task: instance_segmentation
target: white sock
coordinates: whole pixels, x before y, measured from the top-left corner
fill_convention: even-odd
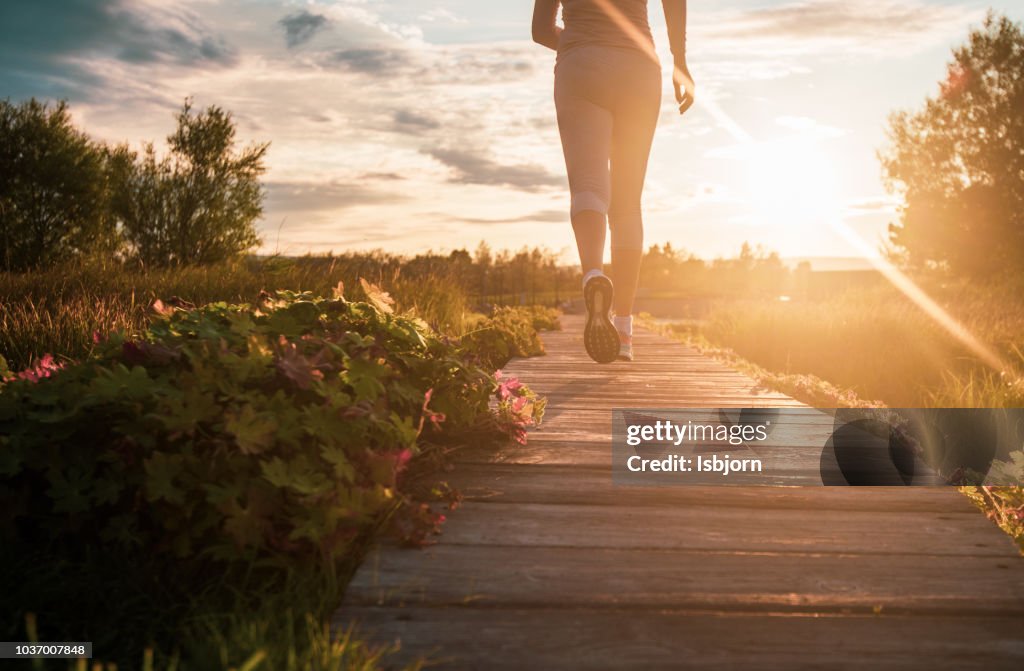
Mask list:
[[[603,270],[599,269],[592,269],[584,275],[582,284],[584,288],[589,280],[594,277],[599,276],[604,276]]]
[[[620,334],[623,334],[631,337],[633,332],[633,319],[632,315],[620,316],[617,315],[613,317],[613,322],[616,329]]]

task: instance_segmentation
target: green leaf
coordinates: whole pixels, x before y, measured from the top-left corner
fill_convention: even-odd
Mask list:
[[[310,495],[321,494],[329,488],[330,482],[322,473],[315,471],[306,459],[300,456],[289,461],[285,461],[279,457],[274,457],[269,461],[261,463],[261,470],[264,478],[269,482],[277,487],[293,490],[301,494]]]
[[[342,379],[351,386],[355,394],[356,401],[368,400],[372,401],[377,399],[385,390],[383,382],[390,375],[390,371],[386,366],[365,359],[346,357],[345,362],[345,369],[341,375]]]
[[[180,504],[184,502],[185,492],[176,486],[174,480],[182,473],[184,458],[180,455],[157,452],[144,461],[146,476],[145,492],[147,500],[152,501],[164,500],[173,504]]]
[[[226,420],[225,428],[228,433],[234,436],[236,445],[243,454],[259,454],[273,445],[277,424],[273,415],[266,413],[257,413],[251,405],[244,405],[240,412],[229,414]]]
[[[324,460],[332,466],[334,474],[343,482],[351,482],[354,481],[355,471],[344,448],[336,445],[325,445],[320,447],[320,453]]]
[[[49,474],[48,479],[50,486],[47,492],[52,499],[54,512],[74,514],[88,510],[90,503],[88,492],[90,485],[90,474],[72,470],[65,472],[53,468]]]

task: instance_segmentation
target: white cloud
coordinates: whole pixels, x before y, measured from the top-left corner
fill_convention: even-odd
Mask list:
[[[769,58],[796,58],[814,56],[833,58],[878,57],[914,53],[961,34],[968,23],[981,20],[985,10],[962,4],[942,4],[917,0],[860,0],[853,2],[842,0],[804,0],[796,2],[751,8],[720,10],[709,15],[694,29],[695,49],[706,48],[713,52],[734,53],[738,50]]]

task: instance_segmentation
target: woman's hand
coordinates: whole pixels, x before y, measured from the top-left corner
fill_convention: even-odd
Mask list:
[[[557,50],[561,29],[556,24],[559,0],[536,0],[534,10],[532,24],[532,36],[534,41],[553,50]]]
[[[679,111],[682,116],[693,104],[695,97],[695,83],[692,76],[689,71],[685,58],[680,59],[675,59],[673,71],[673,83],[677,102],[680,106]]]
[[[671,51],[674,60],[673,81],[676,99],[680,106],[679,110],[681,115],[685,113],[694,102],[695,85],[686,63],[686,36],[687,14],[687,0],[662,0]]]

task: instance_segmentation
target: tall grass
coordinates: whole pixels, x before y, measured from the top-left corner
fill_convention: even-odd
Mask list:
[[[1024,363],[1024,303],[1014,291],[998,287],[932,287],[929,292],[977,338],[1000,352],[1007,364],[1006,370],[991,370],[970,350],[910,300],[891,287],[850,291],[822,301],[736,301],[718,304],[698,331],[714,344],[734,350],[739,355],[771,371],[789,374],[811,374],[852,390],[864,398],[880,399],[892,407],[941,406],[986,407],[1020,405],[1024,400],[1024,386],[1020,381]]]
[[[436,270],[420,274],[403,273],[400,260],[380,253],[328,256],[248,258],[207,266],[155,269],[128,268],[116,262],[93,259],[58,268],[27,274],[0,273],[0,351],[12,368],[21,368],[46,353],[75,359],[91,352],[94,334],[118,330],[130,333],[142,332],[150,317],[149,307],[156,298],[166,301],[173,297],[198,305],[216,301],[253,303],[262,291],[285,289],[328,295],[342,282],[347,296],[361,298],[359,277],[380,285],[390,292],[401,310],[411,310],[441,331],[461,336],[467,312],[467,300],[456,279]]]

